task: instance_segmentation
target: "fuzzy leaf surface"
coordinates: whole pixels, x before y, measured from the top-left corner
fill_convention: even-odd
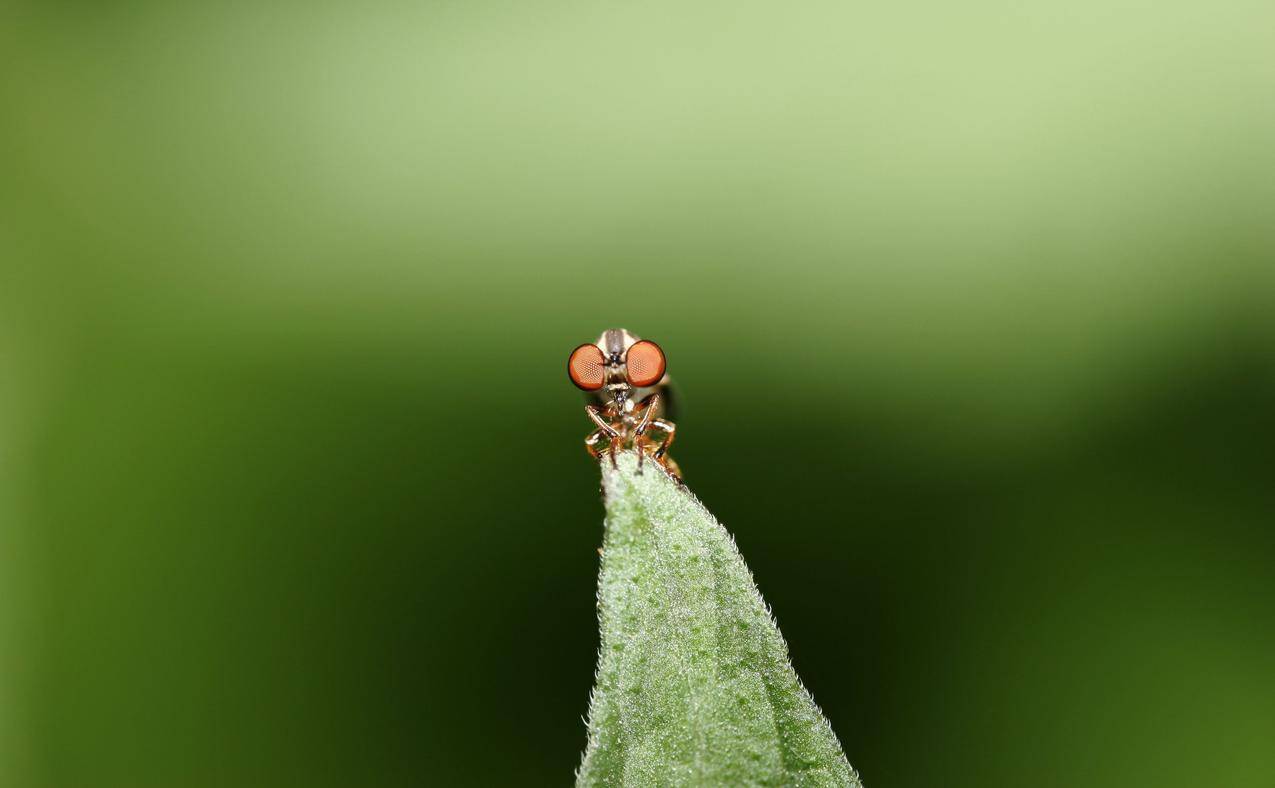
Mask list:
[[[576,778],[578,786],[731,785],[861,786],[835,734],[792,668],[785,643],[732,537],[691,493],[649,460],[639,475],[635,453],[623,453],[615,470],[607,459],[601,463],[606,517],[598,596],[601,642],[596,682],[590,705],[588,745]]]

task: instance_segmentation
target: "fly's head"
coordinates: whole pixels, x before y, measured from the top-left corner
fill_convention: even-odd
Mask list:
[[[624,329],[607,329],[595,342],[582,344],[574,349],[569,357],[567,367],[569,377],[573,384],[587,392],[591,392],[612,403],[620,414],[633,408],[633,395],[636,390],[656,386],[665,377],[666,357],[660,347],[652,341],[642,339]]]

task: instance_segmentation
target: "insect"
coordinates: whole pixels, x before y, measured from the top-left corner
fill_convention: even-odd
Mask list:
[[[590,402],[585,405],[586,413],[597,428],[584,439],[586,450],[596,459],[608,453],[614,467],[618,452],[630,446],[637,452],[640,471],[646,454],[680,480],[680,468],[666,453],[675,436],[676,425],[665,417],[671,410],[671,390],[665,354],[655,342],[644,340],[624,329],[607,329],[596,342],[582,344],[571,352],[566,366],[571,382],[589,395]],[[653,441],[652,433],[663,437]]]

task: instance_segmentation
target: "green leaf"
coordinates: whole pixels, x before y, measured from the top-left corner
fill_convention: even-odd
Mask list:
[[[787,647],[731,536],[689,491],[648,460],[639,475],[635,453],[622,453],[617,470],[604,458],[602,469],[607,514],[598,595],[601,643],[596,680],[589,711],[589,740],[577,778],[577,785],[861,785],[832,730],[789,664]]]

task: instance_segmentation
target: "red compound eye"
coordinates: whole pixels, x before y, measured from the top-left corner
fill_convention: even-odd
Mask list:
[[[648,340],[641,340],[631,346],[627,352],[626,359],[627,374],[630,384],[636,387],[646,387],[656,384],[663,377],[666,367],[666,360],[663,352],[657,344]]]
[[[573,384],[586,391],[593,391],[601,388],[605,381],[605,359],[603,353],[596,345],[587,343],[581,345],[574,350],[569,357],[568,364],[568,374]]]

